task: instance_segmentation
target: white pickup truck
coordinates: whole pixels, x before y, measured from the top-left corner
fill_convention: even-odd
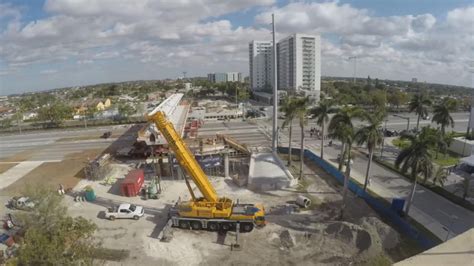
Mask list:
[[[121,205],[112,208],[108,208],[105,214],[106,218],[111,220],[120,219],[133,219],[137,220],[144,215],[144,210],[142,206],[138,206],[131,204],[119,204]]]

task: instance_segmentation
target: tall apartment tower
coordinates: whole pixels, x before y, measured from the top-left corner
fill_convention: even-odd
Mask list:
[[[249,43],[249,69],[250,83],[252,90],[261,90],[265,89],[270,90],[273,88],[273,60],[272,53],[273,45],[271,41],[255,41],[255,40]]]
[[[293,34],[283,39],[277,43],[278,77],[278,88],[281,90],[289,90],[298,93],[303,93],[306,95],[310,95],[318,100],[320,95],[321,69],[320,36],[307,35],[303,34]]]

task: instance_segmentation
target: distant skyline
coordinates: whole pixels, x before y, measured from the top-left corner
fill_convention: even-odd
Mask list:
[[[270,27],[271,13],[275,13],[278,40],[292,33],[321,34],[322,50],[322,76],[351,76],[353,72],[353,63],[347,59],[352,56],[357,56],[357,76],[406,81],[416,78],[421,82],[457,85],[473,87],[474,57],[474,4],[470,1],[418,0],[379,1],[375,0],[343,1],[284,1],[262,0],[221,1],[83,0],[40,0],[36,1],[18,0],[0,0],[0,95],[109,82],[174,78],[180,77],[185,70],[188,76],[204,76],[208,73],[238,71],[248,76],[248,44],[250,40],[271,40]]]

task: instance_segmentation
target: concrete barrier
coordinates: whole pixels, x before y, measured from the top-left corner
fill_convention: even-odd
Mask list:
[[[467,140],[463,137],[457,137],[459,138],[454,138],[451,144],[448,149],[452,152],[453,152],[462,156],[470,156],[472,153],[474,145],[474,140]]]

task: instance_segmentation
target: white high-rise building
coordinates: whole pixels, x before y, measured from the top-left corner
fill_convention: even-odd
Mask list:
[[[273,58],[272,53],[273,45],[271,41],[253,41],[249,43],[249,71],[250,83],[252,90],[260,90],[264,89],[269,90],[273,89]]]
[[[290,90],[312,96],[318,101],[320,95],[321,69],[320,36],[300,34],[293,34],[281,40],[277,43],[278,76],[278,90]]]
[[[242,79],[242,74],[239,72],[230,72],[226,73],[227,75],[227,81],[230,82],[240,82],[244,81]]]

